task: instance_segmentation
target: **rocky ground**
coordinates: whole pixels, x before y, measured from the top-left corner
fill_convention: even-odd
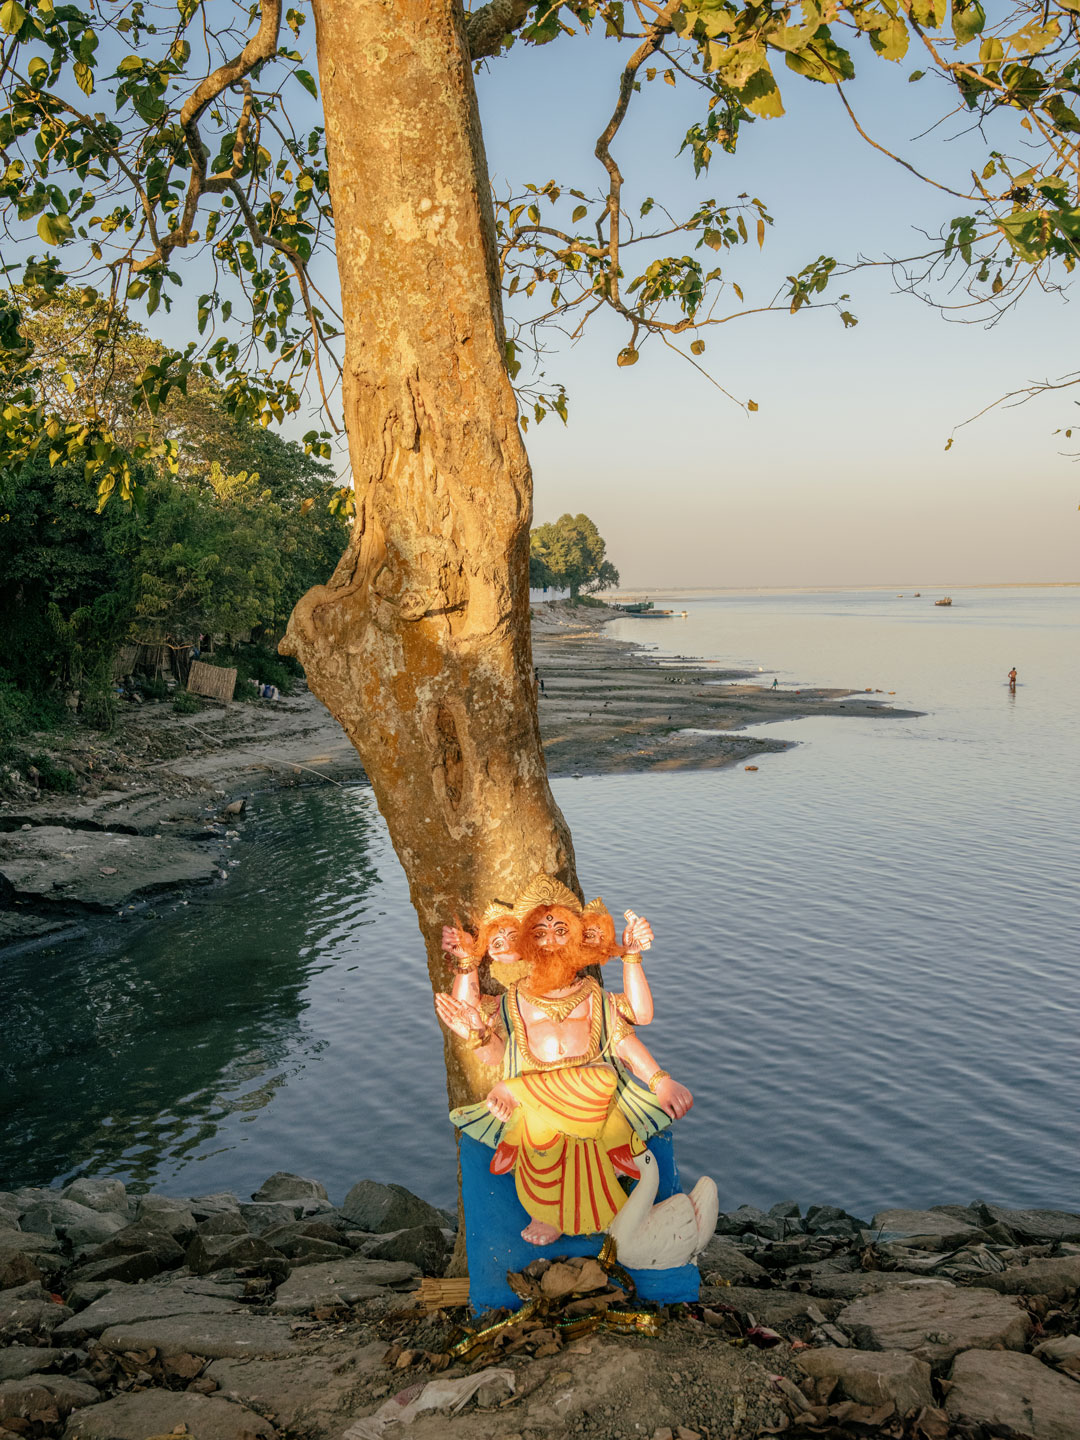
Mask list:
[[[639,1305],[592,1261],[570,1268],[542,1262],[519,1280],[519,1293],[535,1295],[528,1318],[491,1330],[506,1313],[471,1318],[429,1279],[445,1269],[454,1237],[451,1218],[401,1188],[361,1180],[336,1207],[317,1182],[277,1173],[246,1203],[227,1193],[186,1199],[128,1194],[118,1180],[78,1180],[64,1189],[0,1192],[0,1440],[140,1440],[184,1432],[201,1440],[407,1440],[751,1440],[768,1435],[925,1440],[1076,1440],[1080,1435],[1080,1215],[974,1205],[886,1211],[867,1222],[835,1208],[785,1205],[724,1215],[702,1259],[702,1302],[663,1310]]]
[[[79,727],[66,735],[40,736],[38,747],[51,763],[75,776],[75,790],[66,795],[0,775],[0,946],[59,941],[102,916],[114,917],[162,895],[225,880],[238,807],[254,792],[283,785],[338,784],[365,778],[358,757],[338,724],[301,683],[296,694],[283,699],[207,706],[195,716],[179,715],[169,702],[123,705],[117,731],[108,738]],[[663,662],[603,633],[603,625],[621,611],[555,602],[534,607],[533,651],[545,688],[539,704],[542,739],[552,776],[748,764],[789,744],[743,733],[750,724],[816,714],[902,716],[873,692],[765,689],[744,674],[688,661]]]

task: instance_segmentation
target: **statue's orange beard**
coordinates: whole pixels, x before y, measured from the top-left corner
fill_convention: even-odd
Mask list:
[[[595,962],[595,956],[591,954],[574,938],[562,946],[539,946],[527,929],[523,926],[518,946],[520,958],[528,964],[527,988],[537,994],[545,994],[571,985],[580,971]]]

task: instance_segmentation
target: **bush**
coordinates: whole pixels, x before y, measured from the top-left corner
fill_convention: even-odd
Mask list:
[[[118,705],[116,685],[112,675],[112,665],[111,656],[106,656],[96,664],[94,668],[87,676],[81,706],[81,716],[89,726],[107,734],[115,729]]]
[[[52,757],[46,754],[38,754],[33,757],[30,763],[37,769],[40,788],[62,793],[69,794],[75,792],[78,783],[76,774],[72,770],[57,764]]]
[[[139,688],[147,700],[160,701],[167,699],[169,694],[169,688],[167,683],[160,675],[140,681]]]
[[[182,689],[173,696],[173,708],[178,714],[187,715],[195,714],[201,711],[203,707],[203,702],[196,694]]]

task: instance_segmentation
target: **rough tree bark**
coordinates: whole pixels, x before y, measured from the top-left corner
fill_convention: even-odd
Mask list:
[[[510,899],[541,868],[577,889],[571,838],[549,788],[539,734],[529,626],[528,571],[531,477],[507,370],[489,184],[460,0],[315,0],[319,65],[326,120],[346,341],[344,405],[356,495],[353,539],[329,583],[311,590],[296,607],[282,649],[302,660],[311,687],[342,724],[360,755],[409,882],[435,988],[447,988],[448,970],[439,949],[439,930],[454,914],[473,917],[493,898]],[[448,1090],[453,1105],[480,1097],[491,1081],[457,1039],[447,1043]]]

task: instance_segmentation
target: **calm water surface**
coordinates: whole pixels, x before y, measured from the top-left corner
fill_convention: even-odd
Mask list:
[[[812,719],[767,727],[799,748],[760,759],[760,769],[561,780],[554,787],[573,828],[584,889],[649,915],[659,935],[649,963],[659,1017],[645,1037],[661,1062],[694,1089],[698,1106],[678,1130],[685,1175],[714,1174],[724,1208],[779,1199],[840,1203],[862,1215],[890,1204],[990,1200],[1080,1207],[1080,936],[1076,884],[1080,870],[1079,589],[956,592],[951,610],[881,592],[719,594],[677,598],[687,620],[616,622],[611,633],[650,646],[778,675],[782,686],[847,684],[896,692],[896,703],[929,712],[918,720]],[[321,1177],[337,1200],[362,1175],[399,1182],[445,1204],[454,1198],[454,1144],[445,1113],[441,1051],[419,938],[402,876],[367,788],[323,788],[262,798],[235,853],[243,862],[213,897],[54,951],[0,959],[4,1004],[0,1081],[0,1186],[102,1173],[180,1193],[253,1188],[275,1168]],[[1010,696],[1004,676],[1016,664],[1021,686]]]

